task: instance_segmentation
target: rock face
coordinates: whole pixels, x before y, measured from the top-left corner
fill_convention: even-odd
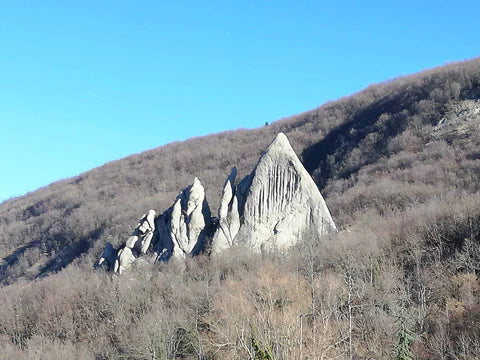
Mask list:
[[[152,240],[155,228],[155,218],[156,214],[155,210],[149,210],[147,214],[143,214],[140,220],[135,229],[127,240],[125,245],[129,248],[135,250],[142,255],[146,254],[146,253],[150,246],[151,240]]]
[[[212,251],[217,252],[223,249],[234,245],[234,240],[240,228],[240,217],[238,209],[238,200],[236,194],[235,180],[237,172],[236,168],[233,168],[224,185],[218,215],[218,224],[212,240]]]
[[[108,269],[121,274],[124,270],[129,268],[136,258],[134,252],[138,256],[145,255],[148,250],[155,231],[155,220],[156,212],[153,210],[149,210],[147,214],[142,215],[136,227],[123,246],[117,251],[113,247],[109,242],[107,244],[98,263],[99,266],[105,262]]]
[[[114,267],[113,271],[121,275],[124,271],[130,267],[135,260],[136,259],[134,255],[133,254],[132,249],[126,245],[123,247],[118,251],[117,258],[115,261]]]
[[[155,249],[159,253],[162,260],[166,260],[173,256],[184,259],[186,255],[195,255],[202,251],[211,226],[211,213],[205,195],[205,191],[203,186],[197,178],[195,178],[193,184],[178,195],[173,206],[156,219],[156,223],[160,240]]]
[[[461,138],[467,136],[480,127],[480,100],[462,100],[452,101],[446,104],[446,111],[443,118],[439,122],[432,130],[431,137],[434,139],[443,139],[449,142],[456,138]]]
[[[233,168],[224,185],[217,219],[212,219],[204,188],[198,178],[177,196],[172,206],[158,217],[153,209],[142,216],[135,229],[118,251],[108,242],[97,265],[106,264],[108,269],[121,274],[135,262],[143,260],[148,252],[158,260],[166,261],[172,257],[183,259],[188,256],[196,255],[205,250],[215,253],[241,243],[256,251],[277,248],[288,248],[303,236],[327,234],[337,230],[323,198],[314,182],[299,160],[285,135],[281,132],[264,152],[250,175],[246,176],[236,187],[235,183],[237,170]]]
[[[313,231],[317,234],[321,235],[333,232],[336,228],[326,204],[315,183],[299,160],[284,133],[279,133],[275,139],[262,155],[251,174],[244,178],[238,186],[237,190],[231,185],[233,195],[230,194],[228,179],[224,192],[225,202],[231,198],[226,216],[223,198],[219,213],[220,226],[214,237],[212,245],[213,251],[218,251],[231,245],[238,244],[244,244],[257,251],[266,248],[287,248],[308,232]],[[232,237],[222,236],[219,232],[225,233],[224,228],[237,230],[237,210],[240,221],[239,231]],[[233,206],[234,202],[238,202],[238,206]],[[225,218],[223,226],[221,220]]]

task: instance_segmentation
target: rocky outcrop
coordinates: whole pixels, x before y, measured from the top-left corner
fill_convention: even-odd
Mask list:
[[[166,260],[173,256],[179,258],[184,258],[188,255],[195,255],[203,250],[208,235],[209,237],[212,222],[210,210],[206,199],[204,187],[196,177],[193,184],[178,195],[172,207],[157,218],[156,223],[160,240],[156,246],[156,250],[161,260]]]
[[[124,245],[118,252],[115,262],[113,271],[121,275],[122,273],[132,265],[136,258],[133,254],[132,249],[126,245]]]
[[[138,256],[145,255],[149,249],[155,230],[155,220],[156,212],[153,210],[149,210],[146,214],[142,215],[136,227],[124,244],[117,252],[109,242],[107,244],[97,265],[100,266],[104,263],[106,264],[108,269],[121,274],[124,270],[129,268],[136,258],[135,254]]]
[[[117,250],[113,247],[111,243],[107,242],[107,243],[103,251],[101,256],[96,265],[96,267],[104,266],[108,270],[113,270],[115,261],[117,256]]]
[[[218,224],[212,240],[212,245],[211,249],[213,252],[217,252],[234,244],[234,240],[240,228],[240,217],[238,209],[238,202],[236,192],[235,180],[237,172],[236,168],[233,168],[224,185],[220,204],[218,212]]]
[[[464,100],[452,101],[446,104],[446,111],[443,117],[432,130],[431,137],[434,139],[443,139],[449,142],[453,141],[456,138],[464,138],[476,132],[480,127],[480,100]]]
[[[127,240],[125,246],[131,249],[135,249],[138,254],[145,255],[150,246],[151,241],[153,237],[155,228],[155,218],[156,214],[155,210],[149,210],[148,213],[143,215],[140,220],[135,229],[131,235]]]
[[[244,244],[258,251],[265,248],[286,248],[290,246],[307,233],[312,231],[316,234],[322,235],[334,232],[336,228],[326,204],[315,183],[301,163],[284,134],[280,133],[262,155],[251,174],[244,178],[240,183],[236,192],[230,195],[227,184],[226,199],[232,199],[226,216],[223,211],[219,216],[221,225],[223,219],[227,219],[224,225],[219,228],[213,240],[212,249],[218,251],[231,245],[238,244]],[[240,225],[237,235],[225,241],[226,236],[217,235],[223,228],[227,228],[231,225],[236,229],[237,210],[240,218]],[[236,198],[238,207],[232,205]],[[229,224],[228,218],[236,219]],[[234,190],[233,184],[229,187]]]
[[[281,132],[264,152],[252,172],[235,186],[237,170],[233,168],[224,185],[217,219],[212,218],[205,194],[205,190],[198,178],[177,196],[172,206],[158,217],[153,209],[143,216],[123,246],[117,252],[110,243],[104,249],[99,265],[105,263],[109,269],[120,274],[142,258],[147,259],[145,255],[149,253],[158,260],[166,261],[173,257],[183,259],[191,255],[196,255],[204,251],[216,253],[234,245],[243,244],[256,251],[275,248],[288,248],[304,235],[322,235],[334,232],[336,228],[323,198],[314,182],[299,160],[285,135]]]

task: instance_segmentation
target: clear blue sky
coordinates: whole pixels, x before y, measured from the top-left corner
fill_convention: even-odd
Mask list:
[[[370,84],[453,61],[479,56],[480,32],[478,25],[480,1],[305,1],[301,0],[287,1],[159,1],[35,1],[7,0],[0,3],[0,200],[26,193],[56,180],[73,176],[112,160],[178,140],[240,127],[250,128],[319,106],[323,103],[360,90]]]

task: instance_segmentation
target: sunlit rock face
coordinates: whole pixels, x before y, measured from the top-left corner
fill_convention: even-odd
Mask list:
[[[274,140],[261,156],[252,173],[242,180],[236,190],[232,183],[227,179],[225,193],[225,204],[229,198],[229,210],[230,214],[224,215],[225,209],[223,198],[219,213],[220,223],[220,229],[222,229],[222,219],[237,218],[235,213],[238,209],[240,226],[238,232],[231,238],[219,236],[213,238],[212,251],[218,251],[234,244],[244,244],[257,251],[273,248],[286,248],[290,246],[307,233],[313,232],[319,235],[327,234],[337,230],[322,196],[313,180],[301,163],[291,146],[287,138],[283,133],[279,133]],[[229,188],[234,192],[231,196]],[[237,206],[233,206],[234,202],[238,202]],[[228,228],[228,222],[223,228]]]
[[[182,259],[204,252],[216,253],[238,244],[247,246],[256,251],[278,248],[288,248],[304,236],[319,236],[334,232],[336,228],[326,204],[315,183],[301,163],[284,134],[280,133],[263,153],[252,172],[235,186],[237,171],[233,168],[224,185],[217,218],[212,218],[206,198],[205,190],[198,178],[177,196],[172,206],[157,217],[153,209],[142,216],[135,229],[118,251],[113,248],[111,244],[107,244],[98,264],[106,264],[108,269],[120,274],[141,259],[153,258],[167,262],[171,257]]]
[[[217,252],[234,245],[234,238],[235,238],[240,228],[240,218],[238,208],[238,202],[236,194],[235,178],[237,173],[236,168],[233,168],[224,185],[218,215],[218,224],[212,240],[212,251]]]
[[[105,263],[108,270],[112,270],[120,274],[125,270],[129,268],[136,258],[135,254],[141,256],[146,254],[150,246],[155,230],[155,219],[156,213],[154,210],[150,210],[142,216],[134,230],[128,238],[123,246],[121,246],[117,252],[109,242],[107,244],[98,263],[98,267]]]
[[[126,270],[131,267],[136,258],[132,253],[132,249],[127,246],[123,246],[118,252],[117,258],[115,261],[114,269],[113,270],[114,272],[119,274],[120,275]]]
[[[196,177],[193,184],[180,193],[177,197],[172,207],[170,208],[157,218],[156,223],[159,239],[156,249],[162,259],[166,260],[172,256],[179,258],[183,258],[187,255],[195,255],[202,251],[204,247],[206,239],[211,234],[208,232],[211,227],[211,213],[206,199],[204,187]]]

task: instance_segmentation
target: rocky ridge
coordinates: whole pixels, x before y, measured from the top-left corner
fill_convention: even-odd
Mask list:
[[[461,138],[466,136],[480,127],[480,100],[476,99],[468,99],[466,100],[462,100],[452,101],[446,105],[446,112],[442,118],[432,130],[431,135],[433,139],[444,139],[449,142],[456,138]]]
[[[198,178],[194,179],[193,183],[178,195],[173,205],[158,217],[153,209],[143,216],[123,246],[116,250],[108,242],[97,265],[103,266],[120,274],[140,258],[149,253],[152,259],[166,261],[172,257],[180,259],[202,253],[217,253],[234,245],[244,245],[256,251],[278,248],[288,248],[304,235],[313,233],[320,236],[336,231],[336,227],[324,200],[316,185],[296,155],[287,138],[283,133],[279,133],[262,155],[251,173],[244,178],[236,185],[237,170],[233,168],[225,183],[218,212],[218,217],[213,218],[206,199],[205,190]]]

